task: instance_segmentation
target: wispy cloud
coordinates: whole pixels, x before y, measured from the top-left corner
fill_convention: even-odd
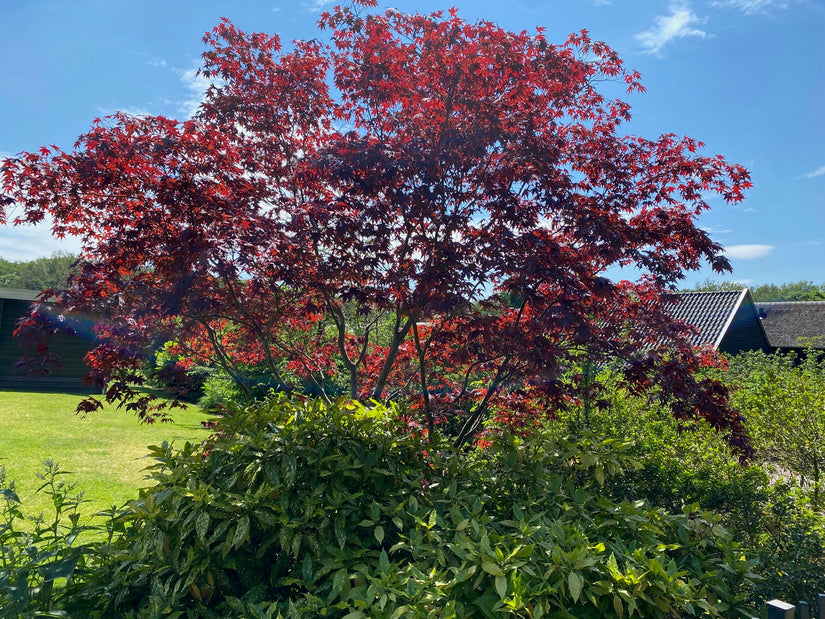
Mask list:
[[[333,4],[334,0],[312,0],[310,1],[304,1],[303,4],[304,7],[311,12],[315,13],[319,13],[323,11],[326,7]]]
[[[716,236],[726,235],[734,231],[729,228],[720,227],[709,225],[705,225],[707,226],[702,226],[702,229],[709,234]]]
[[[776,8],[783,9],[787,8],[791,3],[786,0],[715,0],[711,2],[709,6],[734,8],[748,15],[767,12],[770,8]]]
[[[191,118],[197,111],[200,105],[203,101],[207,90],[212,82],[211,80],[198,73],[198,68],[194,67],[187,69],[181,69],[175,68],[174,70],[178,75],[181,82],[187,90],[189,96],[179,103],[179,111],[184,114],[187,118]]]
[[[191,118],[197,111],[204,99],[206,91],[213,81],[199,74],[199,62],[194,63],[190,68],[182,68],[168,63],[165,59],[154,57],[146,62],[152,66],[173,73],[184,88],[184,94],[179,97],[154,102],[153,107],[161,106],[166,111],[154,113],[172,113],[184,118]],[[149,115],[148,111],[138,108],[130,110],[124,110],[133,115]],[[165,107],[170,105],[172,109]]]
[[[706,32],[695,27],[705,21],[694,13],[686,2],[674,2],[669,6],[670,14],[666,16],[656,16],[654,20],[655,26],[633,36],[641,44],[644,53],[656,55],[668,44],[677,39],[689,37],[697,37],[704,38],[708,36]]]
[[[137,117],[154,115],[148,108],[128,107],[111,107],[96,105],[95,109],[98,115],[102,117],[112,115],[117,112],[121,112],[128,115]]]
[[[770,253],[775,247],[771,245],[751,244],[745,244],[743,245],[734,245],[726,247],[724,251],[727,257],[737,259],[741,259],[745,260],[761,258]]]
[[[813,171],[804,174],[799,178],[805,178],[809,179],[825,175],[825,165],[824,165]]]

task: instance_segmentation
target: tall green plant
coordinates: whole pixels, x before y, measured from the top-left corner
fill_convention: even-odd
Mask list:
[[[82,521],[80,508],[84,501],[82,493],[76,491],[74,483],[63,480],[67,472],[60,469],[57,463],[47,460],[38,476],[43,481],[37,491],[45,493],[51,500],[52,512],[26,518],[12,481],[7,482],[4,468],[0,466],[0,617],[65,617],[67,607],[71,606],[75,588],[88,575],[94,542],[82,541],[82,534],[98,528]]]

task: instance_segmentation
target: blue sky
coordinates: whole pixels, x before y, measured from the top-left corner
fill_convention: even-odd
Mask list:
[[[507,0],[481,0],[444,2],[399,0],[380,4],[408,12],[429,12],[455,5],[466,20],[488,19],[515,31],[543,26],[550,41],[562,42],[569,33],[585,28],[619,52],[629,68],[640,70],[647,92],[626,97],[633,107],[633,119],[625,131],[651,138],[668,131],[704,141],[707,155],[719,154],[750,169],[754,186],[743,204],[731,207],[718,199],[700,224],[726,248],[735,270],[731,276],[713,279],[734,279],[753,284],[808,280],[825,283],[825,5],[819,0]],[[162,114],[183,120],[197,105],[205,84],[195,75],[203,48],[200,37],[225,15],[243,30],[277,33],[286,41],[324,36],[314,27],[320,12],[334,3],[321,0],[219,2],[207,0],[144,1],[106,0],[21,0],[0,5],[0,157],[53,144],[68,149],[94,118],[119,110],[142,114]],[[0,258],[26,260],[76,246],[56,243],[46,229],[0,227]],[[707,270],[689,275],[685,286],[712,276]]]

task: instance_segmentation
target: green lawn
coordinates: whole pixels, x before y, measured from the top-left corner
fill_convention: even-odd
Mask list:
[[[57,462],[61,469],[73,472],[65,479],[77,482],[77,487],[89,501],[83,510],[83,514],[90,514],[125,502],[137,496],[137,488],[146,483],[143,470],[149,463],[145,458],[146,446],[167,441],[181,445],[186,441],[202,441],[209,433],[200,427],[200,421],[207,417],[196,407],[174,412],[174,423],[143,425],[134,415],[110,406],[83,418],[75,414],[75,406],[83,396],[63,394],[0,391],[0,465],[5,467],[7,480],[14,480],[25,513],[31,515],[48,510],[47,498],[34,493],[40,482],[34,474],[43,470],[42,462],[47,459]]]

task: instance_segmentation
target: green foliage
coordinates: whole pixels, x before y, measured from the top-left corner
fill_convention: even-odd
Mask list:
[[[22,261],[12,262],[0,258],[0,288],[15,288],[37,290],[49,288],[64,288],[76,259],[74,255],[63,252],[58,252],[49,257],[43,257],[30,261]]]
[[[818,301],[825,300],[825,283],[817,285],[810,281],[800,281],[791,283],[785,283],[780,285],[770,284],[757,285],[749,288],[752,297],[755,302],[806,301]],[[720,291],[739,290],[745,286],[741,282],[731,281],[713,281],[708,279],[693,287],[689,291]]]
[[[777,598],[788,600],[806,600],[813,608],[819,593],[825,592],[825,521],[822,511],[812,509],[809,499],[797,489],[782,482],[769,486],[767,499],[759,513],[760,531],[748,554],[758,560],[761,579],[757,581],[753,596],[756,601]]]
[[[754,287],[751,292],[754,300],[758,302],[779,301],[816,301],[825,300],[825,283],[817,285],[810,281],[798,281],[798,282],[782,284],[778,286],[774,284],[766,284]]]
[[[741,282],[725,280],[726,281],[715,281],[710,279],[706,279],[690,288],[680,290],[683,292],[710,292],[729,291],[740,290],[746,285]]]
[[[609,407],[592,411],[587,419],[573,410],[562,418],[559,431],[582,432],[582,427],[591,429],[606,439],[632,442],[629,453],[639,466],[625,468],[619,475],[608,477],[604,490],[611,496],[618,498],[631,496],[644,497],[653,504],[670,511],[678,511],[687,505],[696,504],[717,514],[721,522],[739,544],[746,556],[758,560],[753,570],[759,576],[751,593],[751,605],[758,608],[766,599],[777,598],[814,602],[817,594],[825,590],[825,517],[813,508],[803,492],[782,482],[773,482],[767,468],[759,461],[743,463],[720,441],[713,430],[700,424],[682,425],[667,414],[641,399],[616,391]],[[734,360],[732,370],[719,375],[730,383],[741,383],[746,360]],[[767,377],[750,374],[755,386]],[[754,428],[754,421],[748,413],[749,430]],[[760,439],[754,438],[758,456]]]
[[[79,545],[78,501],[55,469],[41,491],[54,496],[59,518],[40,519],[34,532],[20,533],[21,510],[13,484],[4,485],[3,581],[20,583],[16,588],[2,587],[13,616],[112,616],[135,617],[601,617],[740,616],[744,605],[754,608],[768,598],[809,599],[825,588],[825,529],[823,517],[793,485],[772,482],[759,464],[741,464],[708,427],[680,427],[670,416],[640,400],[617,392],[609,408],[592,407],[586,416],[570,409],[557,424],[526,438],[490,434],[486,448],[457,451],[433,436],[426,443],[400,426],[393,408],[274,399],[222,419],[219,433],[204,450],[188,444],[178,451],[165,444],[152,448],[151,486],[107,523],[109,540]]]
[[[741,605],[750,566],[715,516],[691,506],[674,515],[641,502],[615,501],[605,496],[600,482],[629,463],[622,443],[591,438],[571,442],[544,434],[529,440],[498,438],[485,451],[455,452],[445,444],[422,443],[398,427],[394,411],[349,404],[294,403],[278,399],[223,420],[220,435],[205,454],[189,444],[178,452],[165,445],[153,448],[155,481],[116,523],[123,532],[106,551],[110,562],[92,580],[90,591],[102,615],[153,616],[389,617],[608,616],[668,617],[674,614],[728,615]]]
[[[238,384],[225,373],[218,370],[210,370],[207,374],[201,390],[201,395],[198,400],[198,406],[205,411],[212,412],[220,412],[239,408],[248,402],[245,394]]]
[[[794,355],[747,353],[733,358],[729,372],[729,379],[733,386],[732,403],[748,417],[755,448],[760,451],[762,459],[774,461],[786,470],[798,476],[801,485],[811,490],[814,506],[821,508],[825,502],[825,448],[825,360],[818,360],[817,351],[810,350],[799,359]]]
[[[611,478],[608,487],[615,497],[640,496],[669,511],[680,511],[684,505],[695,503],[720,514],[726,527],[733,531],[742,542],[753,538],[757,524],[753,521],[767,497],[768,476],[759,466],[741,463],[739,458],[709,425],[700,421],[687,424],[675,419],[665,410],[644,399],[616,390],[607,407],[591,411],[586,421],[575,411],[570,412],[561,425],[568,431],[579,432],[585,427],[605,438],[631,442],[629,453],[639,465]]]
[[[198,406],[205,412],[217,414],[232,413],[256,401],[263,401],[274,392],[274,388],[266,373],[253,367],[240,368],[246,373],[243,379],[245,390],[235,377],[234,378],[221,369],[199,367],[204,377],[201,394],[197,401]]]

